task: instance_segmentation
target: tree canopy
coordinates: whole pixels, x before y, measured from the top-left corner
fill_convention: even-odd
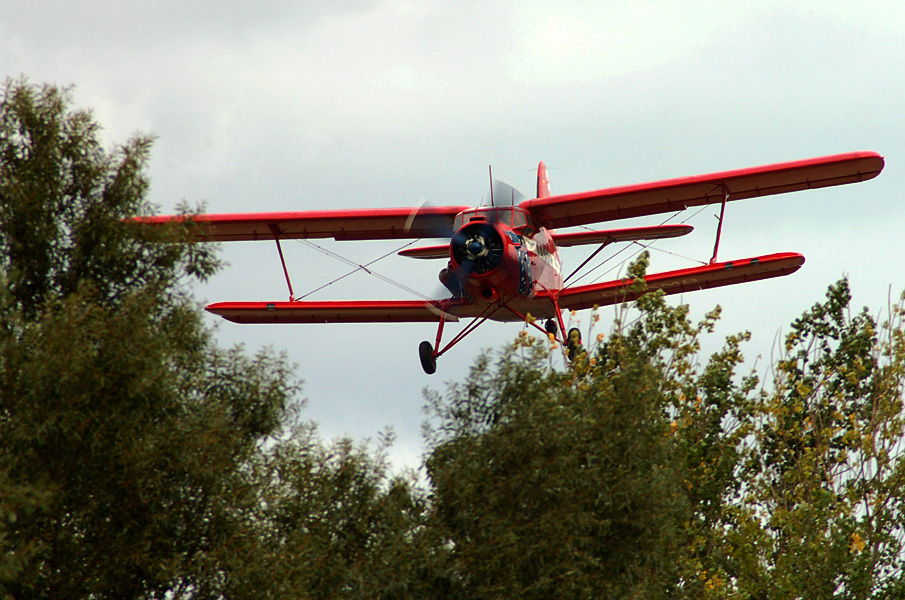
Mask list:
[[[712,330],[718,310],[696,325],[688,319],[688,306],[671,307],[657,294],[645,296],[566,372],[550,369],[541,357],[550,350],[522,340],[494,366],[480,360],[468,381],[431,400],[438,419],[427,467],[433,487],[432,517],[452,548],[451,560],[460,567],[469,597],[853,598],[900,598],[902,594],[905,482],[902,401],[905,351],[901,301],[881,325],[866,310],[851,316],[848,283],[844,279],[829,288],[826,298],[793,323],[780,358],[764,378],[743,371],[742,346],[749,333],[728,337],[723,348],[704,361],[699,355],[701,336]]]
[[[145,165],[152,140],[140,136],[109,153],[103,149],[91,113],[72,109],[70,94],[57,88],[9,80],[0,94],[0,405],[0,590],[12,597],[136,597],[162,595],[173,589],[199,589],[210,577],[208,555],[228,543],[237,525],[231,514],[241,490],[235,485],[247,460],[288,416],[296,384],[282,358],[264,354],[254,358],[215,347],[184,284],[187,278],[208,276],[217,265],[206,249],[168,242],[177,232],[149,232],[135,228],[127,218],[147,210]]]
[[[702,356],[701,339],[713,332],[719,308],[694,323],[688,305],[671,306],[656,292],[622,308],[611,326],[592,313],[587,346],[571,360],[548,338],[533,339],[527,329],[498,354],[481,356],[464,381],[429,395],[424,475],[395,474],[384,453],[392,435],[375,444],[320,440],[313,425],[300,422],[299,381],[283,356],[217,347],[186,284],[214,273],[218,263],[208,247],[178,242],[186,232],[136,227],[129,217],[148,213],[146,165],[153,139],[140,136],[113,150],[103,149],[92,113],[74,108],[68,91],[14,79],[0,90],[0,598],[561,598],[892,599],[904,597],[905,473],[903,396],[905,353],[902,301],[884,317],[851,310],[848,281],[840,280],[790,327],[777,360],[760,374],[746,366],[743,350],[750,333],[731,335],[711,356]],[[629,273],[641,287],[648,258],[642,254]]]

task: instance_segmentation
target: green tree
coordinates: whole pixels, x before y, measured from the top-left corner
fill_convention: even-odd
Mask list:
[[[902,598],[905,594],[903,578],[905,529],[905,415],[902,404],[905,387],[905,328],[902,321],[903,302],[890,306],[889,317],[881,326],[866,309],[853,316],[849,311],[850,293],[845,279],[828,289],[826,302],[818,304],[793,323],[785,341],[784,356],[774,366],[772,388],[759,395],[754,434],[745,450],[746,464],[741,476],[746,485],[746,493],[734,507],[731,567],[740,591],[754,598]]]
[[[903,391],[905,387],[905,333],[902,304],[890,308],[890,318],[880,327],[867,311],[850,317],[847,281],[831,286],[827,299],[794,322],[782,357],[764,379],[744,371],[742,348],[750,333],[728,336],[722,349],[705,359],[700,356],[700,338],[713,330],[719,309],[693,324],[687,306],[669,306],[659,294],[649,294],[621,312],[610,334],[564,372],[549,368],[547,340],[533,343],[524,335],[493,367],[486,356],[479,360],[466,383],[452,385],[445,395],[434,394],[429,402],[434,418],[427,468],[432,485],[429,524],[450,550],[448,557],[463,597],[582,597],[783,599],[790,598],[901,598],[904,592],[902,582],[905,486]],[[647,263],[644,255],[631,269],[639,283]]]
[[[366,444],[356,446],[347,438],[327,445],[319,441],[311,428],[301,428],[289,439],[280,443],[256,461],[249,477],[259,494],[242,512],[254,540],[254,556],[231,555],[227,562],[233,575],[226,591],[229,597],[392,598],[421,599],[445,588],[439,559],[431,558],[442,552],[423,530],[424,501],[408,475],[390,476],[384,450],[390,438],[386,438],[376,449]]]
[[[208,250],[189,244],[159,243],[178,239],[184,231],[138,229],[128,218],[149,211],[145,170],[151,139],[141,136],[110,152],[103,150],[92,114],[72,108],[68,91],[8,80],[0,93],[0,595],[21,598],[115,598],[217,594],[226,575],[212,557],[227,552],[242,527],[233,508],[247,492],[239,484],[247,462],[286,419],[296,385],[282,358],[265,354],[249,359],[240,350],[221,351],[212,342],[184,285],[190,277],[207,277],[217,266]]]
[[[493,369],[485,356],[474,366],[466,384],[452,386],[445,398],[435,394],[430,402],[435,419],[427,468],[433,488],[433,525],[446,537],[466,597],[584,598],[589,597],[664,597],[677,589],[679,549],[685,545],[686,523],[694,512],[685,485],[687,478],[675,444],[671,400],[679,384],[672,378],[694,349],[697,331],[685,318],[687,308],[669,309],[656,294],[640,302],[643,317],[628,327],[617,327],[605,344],[574,362],[566,373],[546,369],[547,340],[535,343],[524,333]],[[634,266],[640,278],[644,262]]]

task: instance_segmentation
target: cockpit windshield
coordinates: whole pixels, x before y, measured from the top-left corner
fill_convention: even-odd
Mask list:
[[[481,207],[464,211],[457,216],[454,222],[454,229],[457,230],[467,223],[474,221],[483,221],[493,223],[499,223],[507,226],[511,228],[515,228],[533,224],[527,212],[523,209],[515,207],[506,207],[502,208],[490,207]]]

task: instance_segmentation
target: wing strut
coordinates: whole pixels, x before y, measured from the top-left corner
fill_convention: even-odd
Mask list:
[[[729,199],[730,192],[725,183],[721,183],[723,194],[719,219],[713,255],[710,261],[710,265],[716,263],[719,245],[721,236],[721,232],[723,221],[726,204]]]
[[[278,224],[272,223],[268,226],[272,233],[273,233],[284,273],[285,278],[289,289],[289,301],[291,302],[295,300],[294,294],[281,246],[280,241],[280,232]]]

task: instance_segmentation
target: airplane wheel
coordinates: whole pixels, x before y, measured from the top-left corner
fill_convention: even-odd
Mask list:
[[[552,319],[548,319],[545,323],[545,328],[546,332],[554,335],[555,336],[558,332],[558,326],[556,322]]]
[[[436,358],[433,354],[433,348],[430,342],[426,341],[422,341],[419,347],[419,354],[422,367],[426,374],[434,374],[436,371]]]

